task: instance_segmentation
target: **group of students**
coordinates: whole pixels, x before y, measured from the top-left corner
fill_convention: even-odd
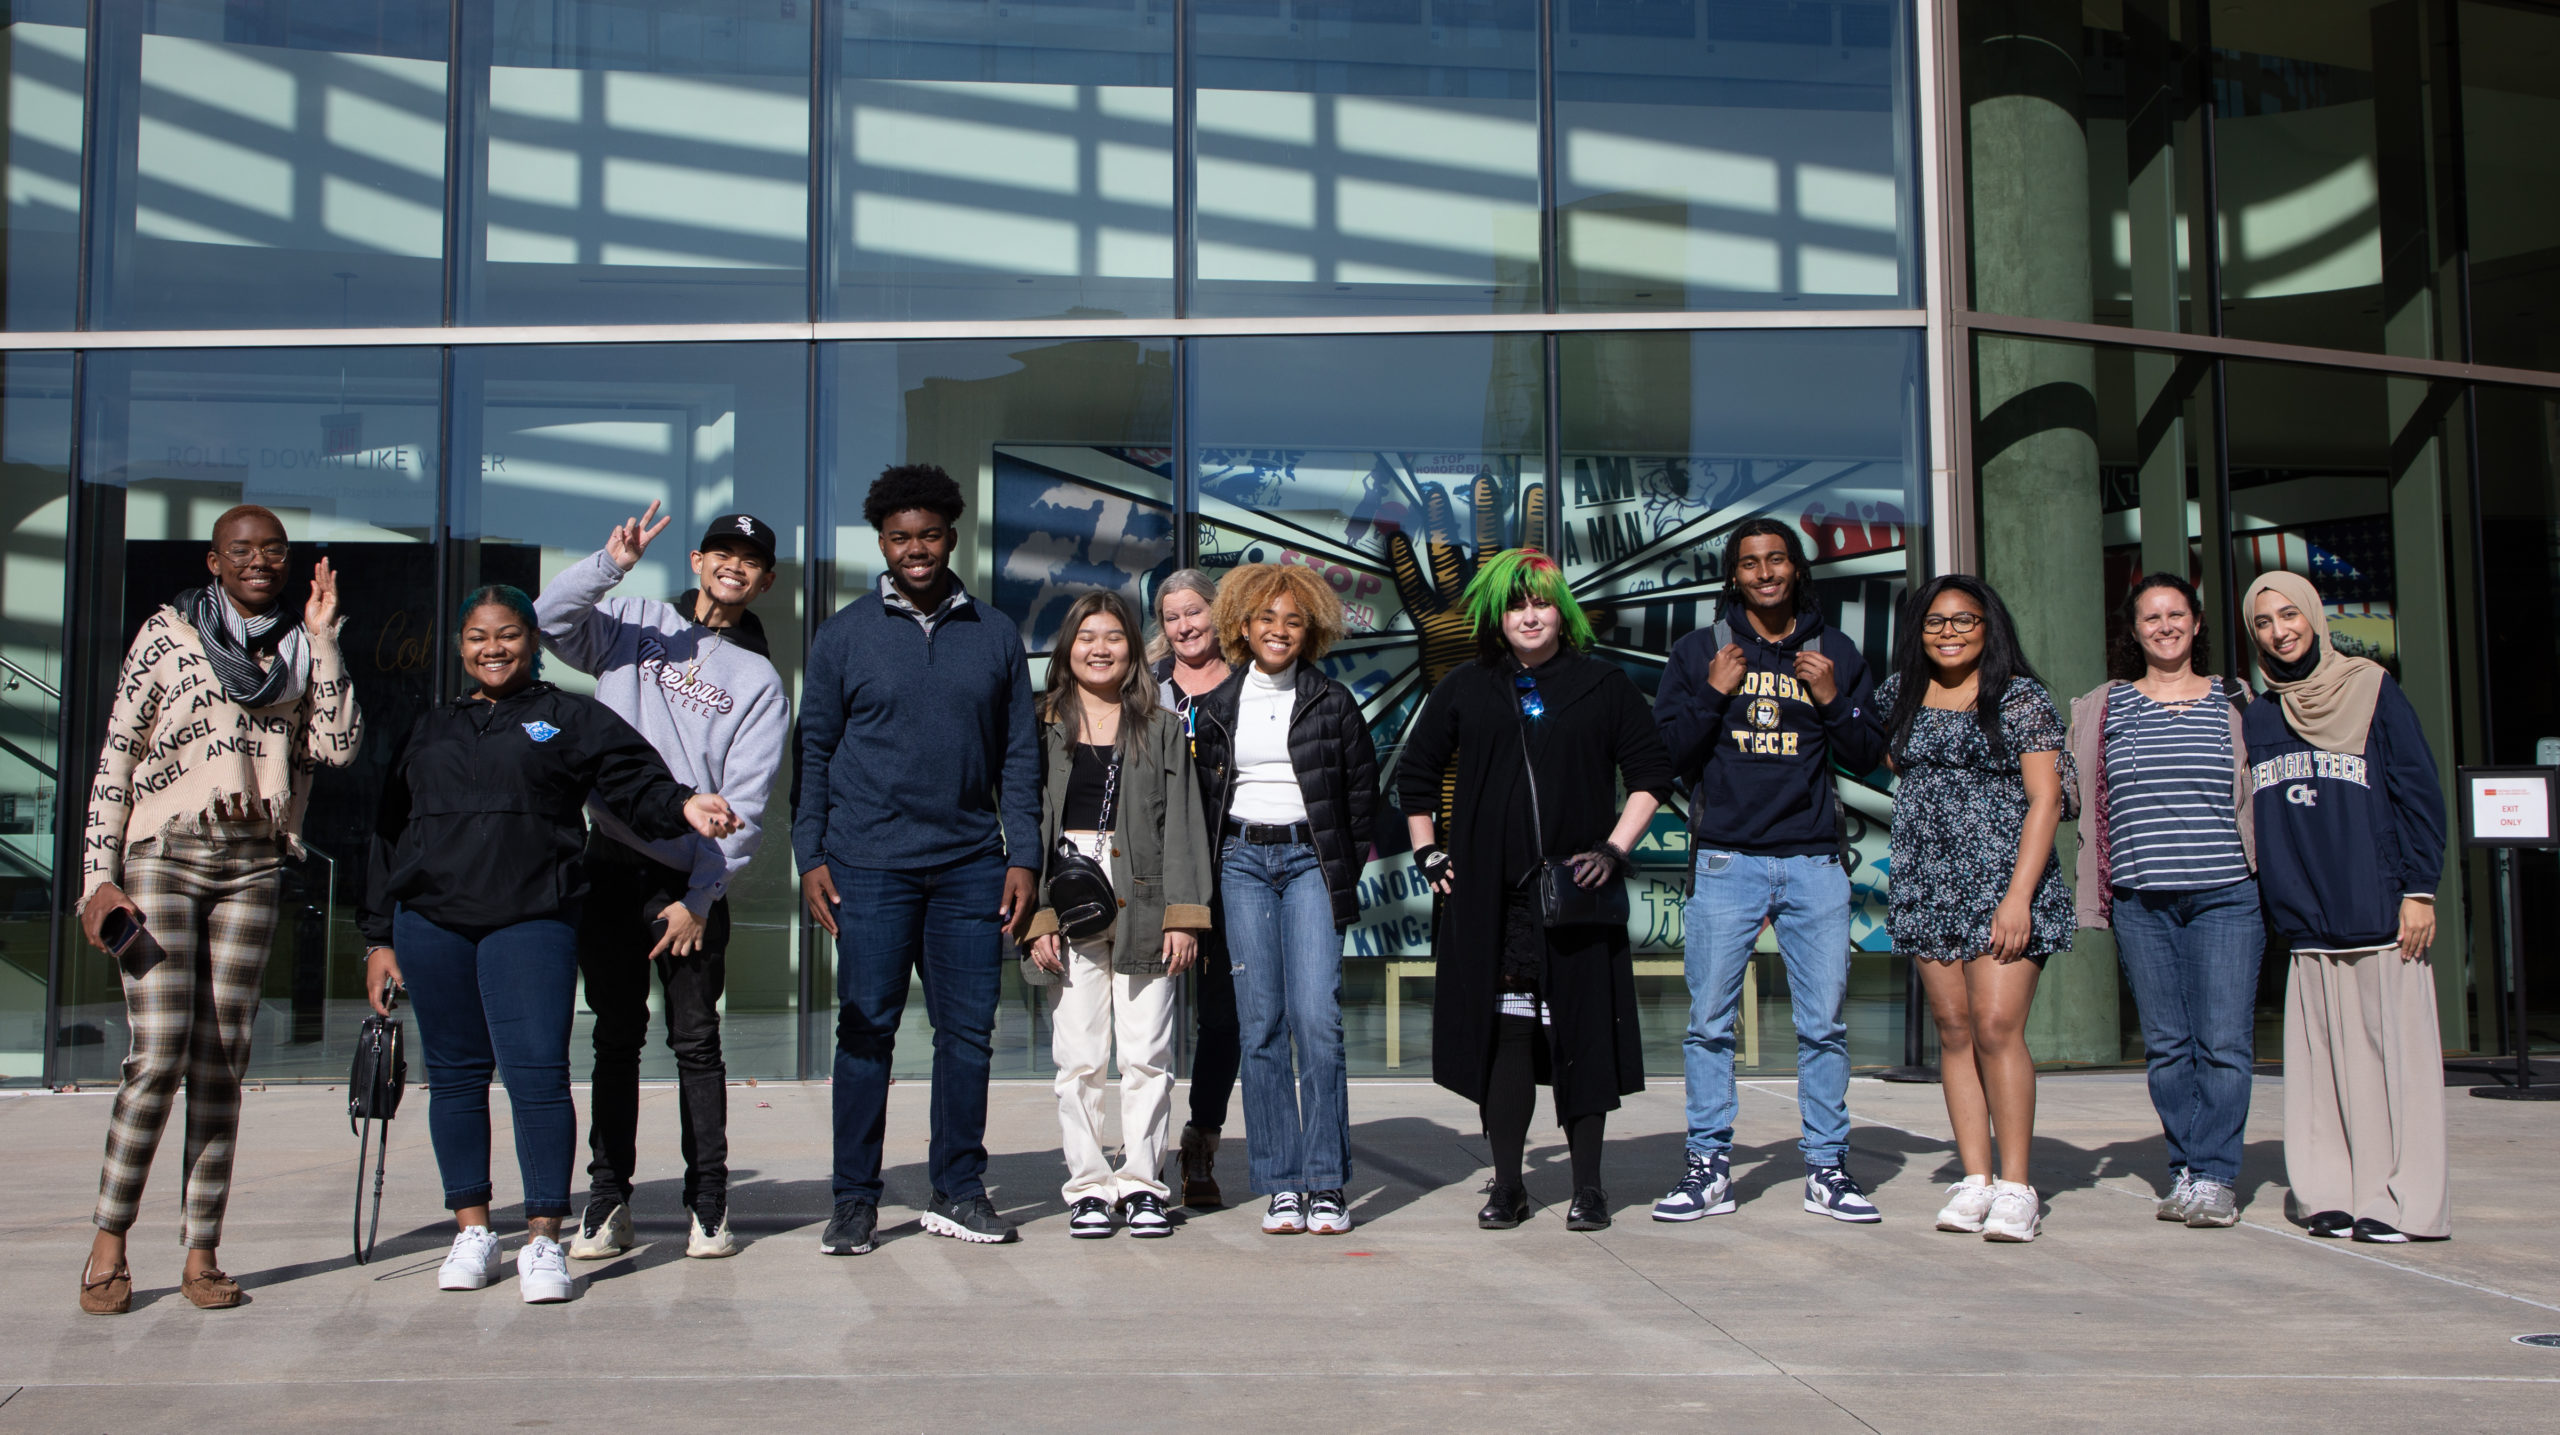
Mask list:
[[[1882,1219],[1850,1171],[1845,1007],[1852,898],[1835,773],[1895,772],[1892,945],[1920,961],[1961,1168],[1938,1228],[2032,1241],[2042,1220],[2029,1172],[2036,1075],[2023,1033],[2039,970],[2083,926],[2111,926],[2136,995],[2172,1172],[2160,1218],[2205,1227],[2235,1222],[2262,909],[2293,952],[2285,1032],[2287,1164],[2311,1232],[2387,1242],[2449,1233],[2429,941],[2445,829],[2432,761],[2409,704],[2378,665],[2336,651],[2309,583],[2268,573],[2243,598],[2270,700],[2208,675],[2202,605],[2184,579],[2152,574],[2129,595],[2108,681],[2060,718],[1988,586],[1950,575],[1915,592],[1885,680],[1820,615],[1796,534],[1758,518],[1728,536],[1720,617],[1675,643],[1654,702],[1605,657],[1554,560],[1531,548],[1488,555],[1462,595],[1476,650],[1430,692],[1391,778],[1418,871],[1438,897],[1433,1078],[1478,1105],[1494,1165],[1480,1226],[1507,1230],[1532,1216],[1521,1166],[1540,1086],[1550,1087],[1571,1160],[1570,1229],[1611,1223],[1600,1166],[1607,1113],[1644,1084],[1629,934],[1560,894],[1617,883],[1662,803],[1686,795],[1695,884],[1685,907],[1687,1160],[1653,1218],[1676,1223],[1733,1211],[1734,1037],[1747,962],[1773,926],[1797,1028],[1805,1210],[1852,1223]],[[887,469],[864,503],[886,566],[876,587],[819,626],[804,675],[790,830],[805,908],[837,944],[830,1255],[874,1247],[891,1057],[912,976],[934,1027],[926,1232],[979,1244],[1017,1238],[985,1191],[988,1075],[1003,962],[1049,988],[1070,1236],[1168,1236],[1173,1205],[1221,1205],[1215,1162],[1231,1091],[1243,1086],[1249,1186],[1273,1235],[1353,1228],[1341,951],[1382,807],[1378,760],[1356,698],[1321,668],[1346,614],[1319,572],[1289,563],[1175,573],[1157,587],[1152,634],[1116,592],[1071,602],[1036,697],[1020,631],[951,573],[963,495],[936,466]],[[753,857],[793,718],[751,606],[774,582],[772,530],[744,513],[714,520],[689,560],[700,585],[668,602],[613,593],[670,523],[651,507],[534,597],[497,583],[473,590],[457,617],[466,694],[421,715],[390,763],[360,916],[373,1007],[411,996],[430,1090],[429,1129],[456,1234],[439,1285],[480,1290],[497,1278],[487,1084],[505,1078],[528,1231],[515,1263],[526,1302],[569,1299],[569,1263],[630,1249],[638,1076],[654,970],[677,1062],[688,1256],[731,1254],[720,1027],[729,884]],[[210,1309],[242,1299],[216,1260],[247,1054],[285,856],[295,853],[312,771],[352,761],[362,725],[339,651],[336,576],[318,563],[299,623],[282,606],[291,547],[273,513],[242,505],[214,525],[207,584],[151,616],[130,649],[93,790],[80,921],[121,970],[134,1042],[112,1114],[82,1308],[129,1308],[125,1237],[176,1088],[187,1088],[183,1294]],[[568,1041],[580,979],[595,1022],[588,1195],[573,1225]],[[1176,982],[1194,972],[1200,1040],[1170,1188]],[[592,699],[540,680],[543,651],[596,679]],[[2054,836],[2075,815],[2082,828],[2076,912]],[[1105,1145],[1104,1094],[1119,1066],[1120,1157]]]

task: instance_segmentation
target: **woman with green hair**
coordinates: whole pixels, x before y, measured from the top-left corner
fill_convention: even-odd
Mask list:
[[[1435,935],[1434,1081],[1479,1104],[1493,1158],[1493,1186],[1478,1221],[1486,1229],[1515,1228],[1531,1213],[1521,1166],[1538,1084],[1551,1085],[1570,1152],[1573,1187],[1567,1229],[1598,1230],[1611,1222],[1599,1168],[1606,1113],[1643,1086],[1629,934],[1624,925],[1548,926],[1538,900],[1538,878],[1548,860],[1569,861],[1572,880],[1586,889],[1624,880],[1631,852],[1672,784],[1672,770],[1642,692],[1617,664],[1590,654],[1595,635],[1553,559],[1533,548],[1490,555],[1463,594],[1478,656],[1438,684],[1407,735],[1396,786],[1422,874],[1442,898]],[[1454,756],[1459,775],[1447,844],[1436,843],[1434,816],[1444,771]],[[1612,807],[1621,779],[1629,796],[1622,810]]]

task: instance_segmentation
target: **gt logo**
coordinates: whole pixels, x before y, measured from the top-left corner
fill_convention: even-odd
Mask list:
[[[2308,807],[2316,806],[2318,793],[2311,784],[2298,782],[2286,787],[2285,798],[2289,803]]]

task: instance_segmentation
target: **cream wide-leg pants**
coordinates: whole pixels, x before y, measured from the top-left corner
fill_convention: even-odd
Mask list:
[[[1173,1092],[1174,1006],[1177,979],[1164,973],[1134,974],[1114,969],[1112,941],[1107,937],[1091,943],[1068,940],[1065,973],[1056,987],[1052,1017],[1054,1077],[1068,1177],[1061,1191],[1069,1203],[1091,1196],[1116,1204],[1143,1191],[1167,1197],[1170,1189],[1160,1177],[1168,1141]],[[1103,1145],[1103,1096],[1116,1036],[1120,1071],[1121,1163],[1115,1172]]]
[[[2449,1235],[2449,1167],[2441,1045],[2432,965],[2388,950],[2350,955],[2295,952],[2291,958],[2284,1026],[2284,1140],[2288,1177],[2300,1214],[2343,1210],[2355,1218],[2379,1220],[2413,1237]]]

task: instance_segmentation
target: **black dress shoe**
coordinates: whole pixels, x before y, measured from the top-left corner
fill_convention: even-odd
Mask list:
[[[1480,1228],[1491,1230],[1514,1229],[1529,1218],[1530,1208],[1524,1187],[1497,1185],[1492,1188],[1485,1206],[1479,1211],[1477,1219]]]
[[[2409,1238],[2388,1224],[2371,1218],[2361,1218],[2354,1221],[2352,1227],[2352,1241],[2360,1243],[2400,1244],[2408,1242]]]
[[[1569,1231],[1585,1232],[1606,1229],[1612,1224],[1606,1191],[1596,1187],[1586,1187],[1577,1191],[1569,1207],[1567,1225]]]
[[[2322,1238],[2337,1238],[2345,1235],[2357,1223],[2347,1212],[2334,1210],[2313,1213],[2304,1220],[2309,1235]]]

